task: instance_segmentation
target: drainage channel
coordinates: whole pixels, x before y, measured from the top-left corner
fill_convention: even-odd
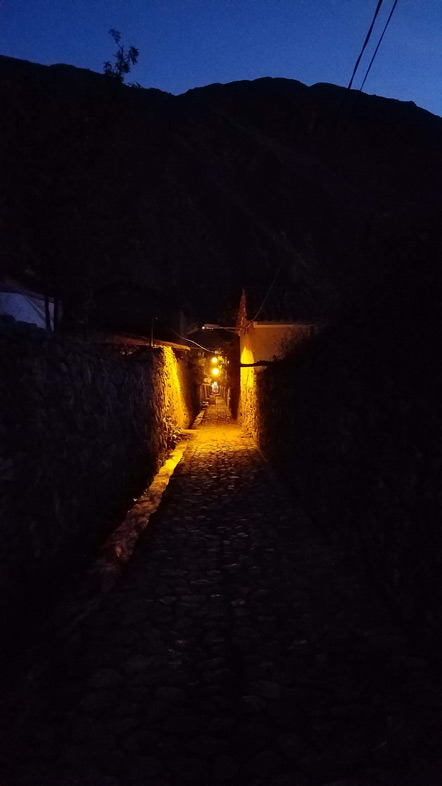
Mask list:
[[[191,439],[205,412],[198,416],[191,429],[182,430],[180,440],[174,447],[148,487],[134,502],[122,522],[113,532],[101,547],[94,563],[85,573],[80,582],[58,607],[55,613],[45,626],[45,630],[50,634],[49,628],[59,633],[63,638],[100,603],[103,596],[109,592],[124,572],[141,536],[148,527],[150,519],[160,505],[163,495],[176,468],[183,456]]]

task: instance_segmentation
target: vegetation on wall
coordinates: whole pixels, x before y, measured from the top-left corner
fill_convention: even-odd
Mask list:
[[[442,294],[440,282],[432,281],[419,291],[420,311],[409,281],[403,276],[396,297],[379,298],[376,308],[368,306],[304,345],[294,348],[292,354],[263,372],[258,379],[260,445],[289,483],[296,499],[352,566],[370,580],[413,634],[442,642],[442,540],[439,472],[442,465],[442,422],[439,403],[442,395],[442,376],[435,362],[442,337],[442,322],[436,306]]]

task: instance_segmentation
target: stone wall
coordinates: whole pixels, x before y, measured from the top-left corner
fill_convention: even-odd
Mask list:
[[[314,334],[315,326],[306,324],[290,325],[265,324],[257,325],[253,324],[240,334],[240,358],[242,364],[251,364],[261,361],[272,361],[277,358],[281,358],[301,344]],[[256,438],[259,432],[258,407],[257,393],[259,376],[263,371],[265,367],[241,366],[240,373],[240,397],[238,415],[244,429]]]
[[[442,420],[440,414],[442,375],[434,360],[437,355],[438,339],[434,332],[425,334],[422,328],[395,333],[390,325],[379,326],[367,323],[361,331],[341,329],[330,330],[310,345],[259,374],[257,422],[260,447],[287,481],[296,498],[345,559],[374,584],[393,610],[412,631],[435,640],[442,638],[442,500],[440,480],[442,471]]]
[[[62,576],[89,559],[131,500],[155,473],[180,428],[189,426],[197,411],[197,399],[185,358],[177,360],[171,348],[139,349],[126,356],[115,350],[87,341],[61,339],[33,328],[18,325],[0,330],[0,614],[9,617],[41,593],[56,594]]]
[[[244,430],[248,433],[256,437],[259,428],[257,419],[258,405],[257,393],[258,387],[257,383],[258,377],[262,373],[263,369],[258,367],[242,367],[240,371],[240,394],[238,416]],[[243,362],[254,362],[246,355],[247,360]]]

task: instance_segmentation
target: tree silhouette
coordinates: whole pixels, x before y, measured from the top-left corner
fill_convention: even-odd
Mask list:
[[[127,74],[130,73],[131,69],[137,62],[139,55],[139,51],[136,47],[132,46],[126,51],[125,47],[120,44],[121,36],[120,32],[112,28],[109,32],[117,46],[117,50],[114,55],[114,65],[109,61],[105,61],[103,65],[104,74],[122,84]]]

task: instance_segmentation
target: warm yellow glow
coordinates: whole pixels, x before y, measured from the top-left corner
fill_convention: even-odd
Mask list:
[[[211,360],[212,364],[217,364],[218,362],[218,358],[213,356]]]
[[[164,391],[165,403],[167,415],[171,423],[185,429],[188,425],[192,415],[187,411],[187,405],[184,398],[181,386],[178,364],[177,359],[171,347],[164,347],[162,351],[164,382],[165,382]]]
[[[218,368],[216,367],[211,370],[212,375],[216,376],[220,373]]]

